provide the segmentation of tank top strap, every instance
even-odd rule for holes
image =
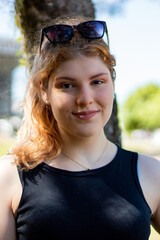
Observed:
[[[121,154],[120,161],[124,162],[123,163],[123,168],[124,166],[126,171],[127,169],[128,175],[130,175],[134,182],[140,193],[142,194],[142,190],[140,184],[139,178],[138,165],[138,154],[139,153],[130,151],[120,148],[121,150]]]
[[[139,176],[138,161],[138,153],[132,152],[132,162],[131,160],[132,167],[132,171],[133,179],[137,188],[143,199],[146,203],[149,208],[150,210],[150,208],[143,193],[143,189],[142,189]]]
[[[142,192],[142,190],[140,185],[138,167],[137,168],[138,164],[138,153],[132,152],[131,167],[132,165],[132,175],[135,183],[137,187],[140,192],[141,194]]]
[[[22,185],[23,187],[24,185],[24,180],[23,175],[23,171],[21,170],[17,167],[17,169],[20,181]]]

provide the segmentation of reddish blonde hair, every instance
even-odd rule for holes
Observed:
[[[57,157],[61,152],[62,145],[56,121],[52,113],[51,107],[45,104],[42,99],[40,86],[39,82],[41,81],[44,88],[47,90],[49,75],[58,68],[61,63],[69,59],[73,59],[80,54],[87,56],[99,56],[110,70],[113,81],[115,77],[115,72],[114,67],[116,63],[115,58],[111,55],[107,45],[102,39],[94,40],[88,40],[83,38],[76,32],[70,42],[66,43],[56,44],[54,45],[48,41],[44,41],[41,53],[38,52],[35,57],[29,80],[28,82],[24,99],[24,117],[22,125],[18,131],[17,145],[9,153],[15,156],[15,163],[24,170],[32,169],[45,160],[50,160]],[[71,19],[65,24],[78,24],[78,18]],[[80,22],[87,20],[82,17]],[[59,22],[63,24],[63,21]]]

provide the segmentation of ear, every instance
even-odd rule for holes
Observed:
[[[44,103],[48,105],[49,104],[48,95],[46,89],[44,88],[41,80],[39,80],[39,82],[41,93],[42,99]]]

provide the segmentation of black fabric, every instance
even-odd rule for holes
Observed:
[[[101,240],[148,240],[150,232],[150,225],[151,211],[144,198],[137,176],[137,153],[129,152],[118,147],[117,153],[114,159],[107,165],[94,170],[74,172],[55,168],[43,163],[38,166],[34,169],[27,172],[19,172],[23,187],[23,194],[19,205],[17,219],[17,240],[63,240],[67,239],[72,240],[92,240],[96,239]]]

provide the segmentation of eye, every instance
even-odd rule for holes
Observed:
[[[100,85],[104,83],[104,81],[100,80],[94,80],[92,83],[92,85]]]
[[[68,89],[74,87],[73,84],[69,83],[62,83],[60,86],[60,88],[64,89]]]

